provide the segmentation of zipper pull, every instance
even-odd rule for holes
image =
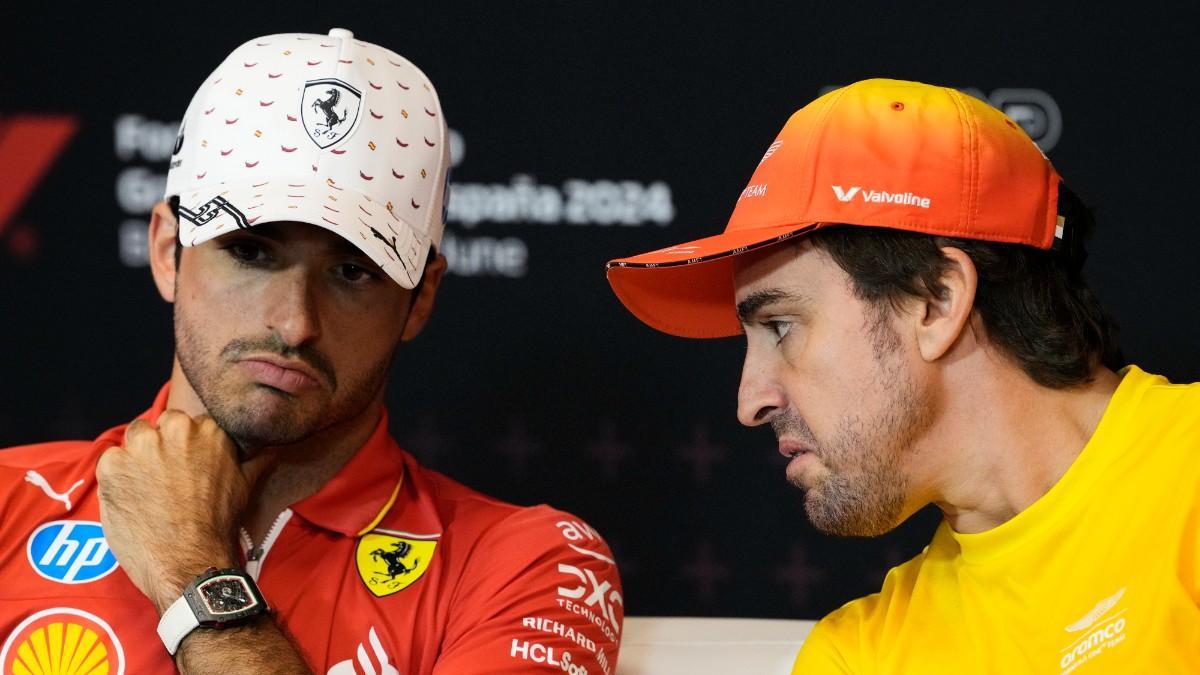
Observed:
[[[262,555],[262,546],[255,547],[251,538],[245,528],[239,528],[240,542],[246,557],[246,562],[258,560]]]

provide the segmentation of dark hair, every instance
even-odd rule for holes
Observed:
[[[179,218],[180,199],[179,196],[171,196],[168,200],[168,204],[173,216],[178,224]],[[180,238],[179,228],[176,229],[176,246],[174,252],[175,266],[177,270],[181,264],[182,246]],[[425,276],[423,272],[420,278],[412,291],[412,302],[415,303],[416,298],[419,296],[425,282]],[[427,256],[426,267],[435,260],[438,253],[435,247],[431,245]]]
[[[1067,244],[1062,250],[1042,250],[1023,245],[934,236],[888,229],[840,225],[815,231],[810,237],[816,247],[825,250],[852,279],[855,295],[880,307],[894,310],[905,296],[942,298],[947,290],[940,280],[951,263],[941,252],[942,247],[958,248],[970,257],[979,275],[973,310],[978,312],[989,339],[1039,385],[1060,389],[1088,383],[1098,364],[1115,371],[1124,365],[1118,342],[1118,327],[1086,284],[1081,271],[1086,254],[1082,242],[1095,226],[1093,214],[1074,194],[1061,185],[1058,211],[1066,216]]]

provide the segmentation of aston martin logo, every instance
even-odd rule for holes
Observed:
[[[428,569],[435,550],[439,534],[420,535],[386,530],[375,530],[360,538],[356,551],[357,569],[366,587],[377,597],[383,597],[400,591],[416,582]]]
[[[1065,627],[1066,632],[1076,632],[1084,630],[1090,627],[1094,624],[1116,605],[1125,593],[1126,589],[1122,588],[1113,595],[1098,602],[1095,607],[1077,621]]]

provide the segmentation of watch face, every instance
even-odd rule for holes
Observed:
[[[258,602],[244,580],[239,577],[230,575],[215,577],[204,582],[197,587],[198,594],[203,601],[209,613],[216,617],[242,611],[252,607]]]

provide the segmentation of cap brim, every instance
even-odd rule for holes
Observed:
[[[813,231],[820,223],[793,223],[774,227],[736,230],[639,255],[610,261],[607,265],[607,278],[617,296],[629,311],[646,324],[660,331],[680,337],[703,338],[731,337],[743,332],[735,310],[733,279],[733,260],[735,256],[784,241]]]
[[[399,285],[407,289],[413,289],[421,277],[431,240],[397,216],[389,208],[352,189],[310,182],[306,185],[281,181],[252,184],[225,183],[208,188],[186,192],[180,195],[180,241],[185,246],[194,246],[239,229],[272,222],[294,221],[312,224],[340,235],[361,250]]]

